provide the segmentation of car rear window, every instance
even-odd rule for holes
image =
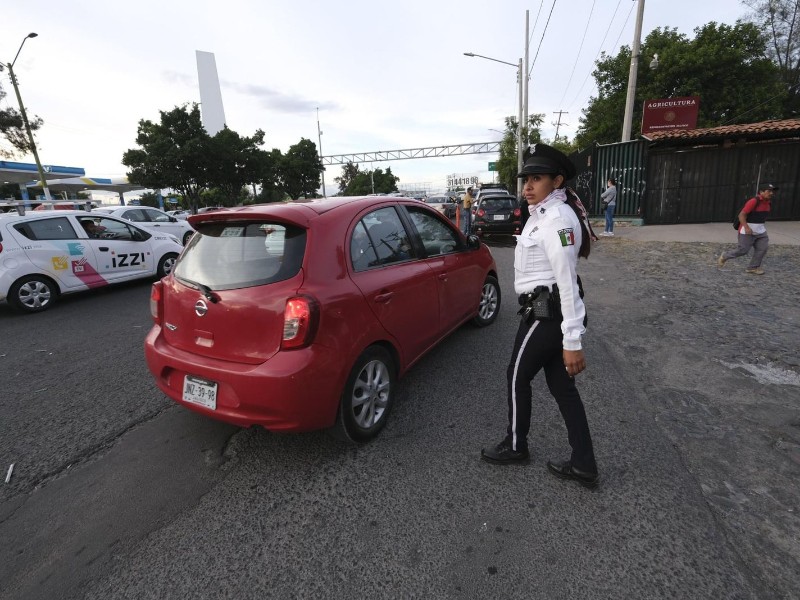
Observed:
[[[486,210],[505,210],[517,208],[515,198],[511,197],[491,197],[484,200],[480,205]]]
[[[240,222],[226,221],[197,226],[198,235],[194,235],[177,264],[174,273],[179,280],[202,284],[214,290],[233,289],[267,284],[291,278],[299,272],[303,260],[306,243],[306,234],[303,228],[268,222]]]

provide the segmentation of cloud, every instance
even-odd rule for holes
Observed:
[[[338,108],[335,102],[321,102],[293,95],[289,95],[282,92],[262,85],[246,84],[222,80],[221,85],[242,95],[257,98],[262,106],[283,113],[307,113],[317,108],[330,110]]]

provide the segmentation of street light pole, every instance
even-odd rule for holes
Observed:
[[[52,200],[48,186],[45,177],[43,168],[39,158],[35,142],[23,102],[22,101],[16,77],[13,70],[13,67],[19,55],[24,44],[27,39],[37,37],[37,33],[31,32],[23,40],[12,62],[7,64],[11,81],[20,107],[20,111],[28,137],[31,148],[37,167],[46,200],[50,203]],[[47,204],[49,208],[52,208],[52,204]]]
[[[523,135],[523,102],[524,78],[527,74],[523,72],[523,62],[521,57],[517,64],[473,53],[469,53],[465,52],[464,55],[470,57],[477,57],[508,65],[516,68],[518,77],[519,93],[518,121],[517,132],[518,168],[518,173],[522,170],[523,156],[523,149],[522,145]],[[522,182],[518,178],[517,195],[520,196],[522,192]]]
[[[635,26],[634,38],[632,46],[631,60],[623,125],[622,137],[621,141],[625,142],[631,139],[633,105],[634,105],[637,80],[638,63],[640,51],[640,43],[644,6],[645,0],[638,0],[637,18]]]
[[[320,129],[319,118],[319,110],[317,106],[317,115],[318,135],[319,151],[320,161],[322,158],[322,152],[321,137],[322,133]],[[325,188],[324,165],[322,167],[322,179],[323,197],[327,197]]]

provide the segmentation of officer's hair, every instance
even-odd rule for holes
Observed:
[[[579,251],[579,256],[588,259],[591,248],[591,243],[589,231],[585,221],[587,217],[582,209],[582,204],[574,191],[570,187],[565,187],[566,197],[565,203],[570,206],[577,216],[579,221],[582,232],[582,236],[581,245]]]

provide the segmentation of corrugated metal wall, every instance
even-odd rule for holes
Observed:
[[[800,172],[800,143],[792,141],[740,144],[723,147],[699,148],[650,148],[647,158],[648,183],[642,206],[642,214],[647,224],[722,222],[731,220],[747,199],[755,195],[758,182],[769,182],[781,188],[774,198],[770,219],[800,219],[800,202],[796,197]]]
[[[599,146],[594,149],[593,199],[592,212],[596,214],[601,212],[600,194],[605,190],[608,179],[612,176],[617,182],[617,194],[615,215],[625,217],[638,217],[647,187],[647,162],[648,142],[644,140],[635,141]]]

